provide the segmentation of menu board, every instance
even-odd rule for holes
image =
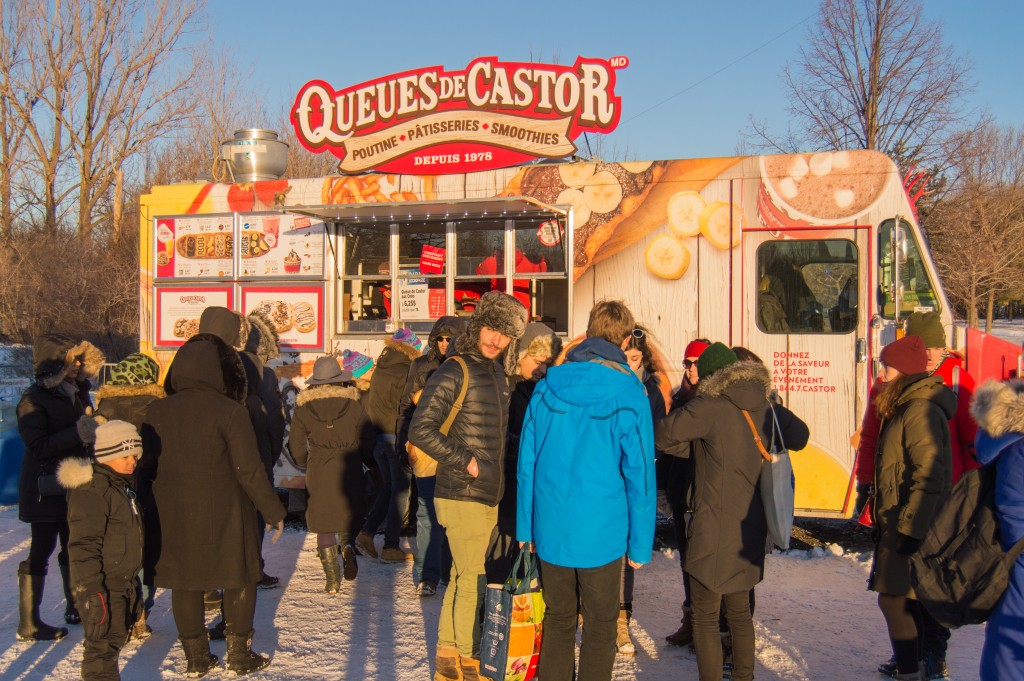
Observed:
[[[157,218],[155,222],[155,259],[156,275],[158,279],[229,279],[234,276],[234,223],[232,214],[208,216],[180,216],[172,218]]]
[[[278,333],[281,349],[324,349],[324,285],[294,286],[243,286],[241,290],[242,312],[247,315],[254,310],[258,310],[270,319]]]
[[[155,347],[180,347],[189,338],[198,332],[200,316],[205,308],[215,306],[225,307],[231,309],[233,304],[233,286],[195,287],[155,287],[156,304],[155,308],[156,326]]]
[[[308,217],[274,213],[276,214],[249,214],[240,216],[239,252],[240,253],[240,277],[262,277],[316,279],[322,277],[324,272],[325,227],[323,222]]]

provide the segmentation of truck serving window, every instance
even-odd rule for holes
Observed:
[[[890,319],[895,317],[896,299],[900,299],[899,316],[903,318],[920,309],[941,311],[934,284],[929,278],[914,231],[909,223],[902,220],[898,229],[894,230],[895,220],[887,220],[878,229],[879,248],[878,295],[882,316]],[[893,287],[894,271],[898,271],[898,286]],[[894,246],[894,232],[896,236]]]
[[[847,333],[856,330],[858,315],[858,250],[852,241],[842,239],[822,240],[779,240],[765,243],[757,249],[757,278],[756,324],[762,332],[776,334],[811,333]]]
[[[419,332],[428,332],[437,318],[446,314],[470,317],[483,293],[495,290],[513,294],[528,309],[531,321],[543,321],[557,332],[568,332],[570,284],[566,256],[564,216],[540,214],[507,219],[468,218],[460,221],[430,221],[364,225],[338,224],[339,253],[343,261],[339,270],[339,331],[343,333],[382,333],[400,324]]]

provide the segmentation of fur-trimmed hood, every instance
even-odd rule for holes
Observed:
[[[1024,434],[1024,382],[1017,380],[1002,382],[990,380],[976,390],[972,400],[970,411],[978,426],[994,438],[999,438],[1010,433]]]
[[[414,360],[422,355],[421,351],[408,344],[388,338],[384,342],[385,348],[390,348],[406,356],[410,361]],[[378,365],[381,363],[378,359]]]
[[[478,358],[482,356],[479,349],[481,329],[486,326],[508,336],[511,340],[503,354],[503,365],[507,375],[515,375],[518,362],[518,342],[524,333],[527,322],[527,312],[525,307],[515,298],[507,294],[495,291],[490,291],[482,296],[473,314],[470,318],[467,332],[459,336],[454,343],[459,354]]]
[[[104,353],[87,341],[80,341],[70,335],[62,334],[47,334],[36,338],[33,344],[33,364],[34,374],[37,384],[44,388],[51,389],[57,387],[65,378],[72,362],[79,357],[84,361],[78,381],[93,379],[99,374],[105,360]]]
[[[255,354],[264,364],[270,360],[280,357],[280,341],[278,332],[270,319],[260,311],[251,311],[247,317],[250,324],[249,334],[245,346],[245,350]]]
[[[106,384],[101,386],[96,393],[96,403],[98,408],[100,402],[105,398],[118,397],[128,397],[151,396],[158,399],[167,396],[164,388],[158,384],[134,385],[114,385]]]
[[[771,377],[767,367],[760,363],[751,361],[743,361],[731,364],[721,368],[714,372],[709,378],[700,380],[697,386],[697,396],[714,398],[725,397],[741,408],[746,409],[757,407],[766,400],[771,390]],[[737,400],[740,396],[734,394],[738,384],[745,382],[757,385],[757,390],[753,391],[748,395],[743,396],[750,400],[757,399],[757,403],[748,405]],[[741,397],[740,401],[746,402]]]
[[[320,400],[334,398],[344,398],[358,401],[360,397],[358,389],[352,386],[335,385],[329,384],[323,386],[308,388],[300,392],[296,398],[296,406],[302,406],[316,400]]]
[[[59,465],[56,471],[57,480],[60,485],[66,489],[74,489],[86,486],[92,481],[94,475],[93,460],[91,459],[76,457],[71,457],[63,460]]]

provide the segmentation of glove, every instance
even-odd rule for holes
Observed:
[[[854,518],[858,518],[861,514],[865,505],[874,493],[873,485],[870,483],[859,483],[855,486],[856,494],[853,516]]]
[[[897,539],[896,550],[900,554],[909,556],[915,553],[920,546],[921,540],[899,532]]]
[[[76,423],[76,429],[80,439],[83,444],[91,444],[95,442],[96,438],[96,430],[99,424],[93,416],[87,414],[80,417]]]
[[[109,596],[104,592],[98,592],[87,595],[80,609],[85,638],[89,640],[100,640],[106,637],[110,629],[110,617],[108,607]]]

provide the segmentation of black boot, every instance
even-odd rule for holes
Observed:
[[[192,678],[200,678],[206,675],[209,671],[217,666],[219,659],[214,655],[210,653],[209,641],[205,633],[194,637],[180,639],[187,661],[186,676]]]
[[[58,560],[61,575],[62,579],[66,603],[64,618],[67,624],[77,625],[81,623],[81,618],[74,603],[74,600],[70,590],[70,570],[69,565],[63,564]]]
[[[208,630],[209,640],[225,640],[225,621],[222,613],[220,617]]]
[[[266,656],[253,652],[251,648],[252,638],[254,631],[250,629],[247,633],[241,634],[228,633],[226,636],[227,640],[226,669],[233,671],[238,675],[243,675],[264,669],[270,665],[270,659]]]
[[[68,632],[67,628],[50,626],[42,622],[39,616],[39,609],[41,602],[45,579],[45,575],[35,575],[29,574],[29,562],[21,562],[18,569],[19,595],[19,625],[17,631],[17,640],[30,642],[59,640],[65,637]]]
[[[329,594],[337,594],[340,590],[340,570],[338,546],[336,545],[316,549],[323,567],[326,578],[325,592]]]

